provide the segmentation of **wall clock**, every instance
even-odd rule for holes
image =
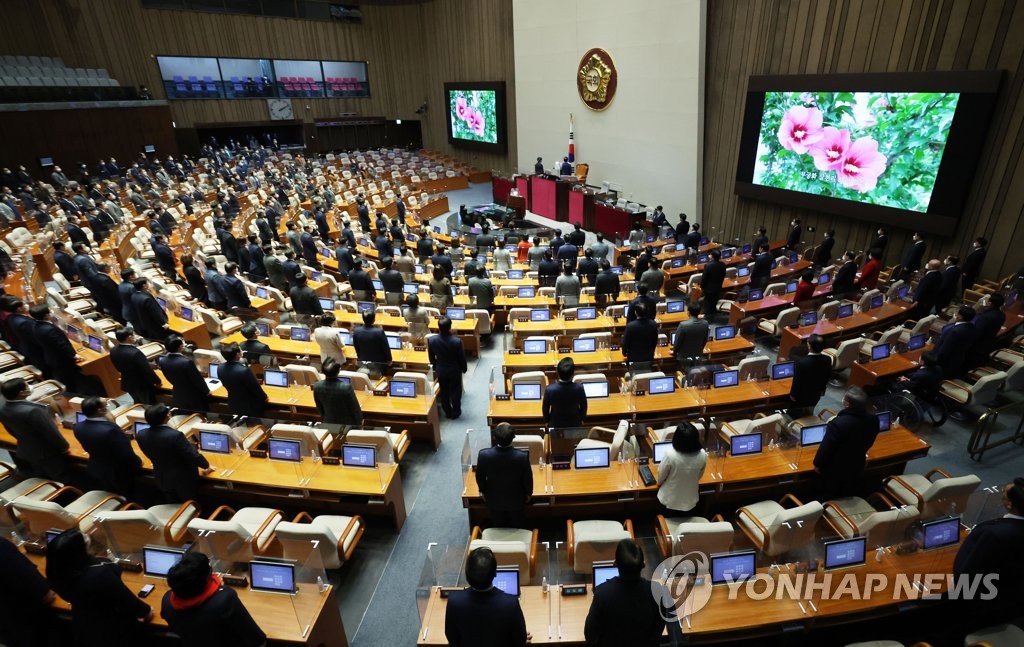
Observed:
[[[272,99],[267,99],[267,103],[270,119],[275,120],[290,120],[294,118],[294,114],[291,99],[270,98]]]

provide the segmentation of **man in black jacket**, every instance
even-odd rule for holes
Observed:
[[[87,473],[95,482],[95,487],[122,495],[129,500],[134,500],[135,490],[135,476],[141,471],[142,462],[134,452],[128,436],[111,420],[106,399],[90,395],[82,403],[82,412],[86,419],[75,424],[73,433],[88,455]]]
[[[111,279],[108,273],[110,268],[107,263],[99,263],[98,268],[98,273],[94,276],[91,293],[99,308],[109,316],[123,324],[123,311],[118,284]]]
[[[699,223],[693,223],[691,232],[687,234],[684,240],[684,248],[698,250],[700,247],[701,236]]]
[[[571,357],[566,357],[559,361],[557,367],[558,381],[547,386],[543,395],[542,412],[546,424],[550,429],[561,428],[578,427],[582,425],[587,413],[588,403],[584,387],[580,384],[574,383],[575,364]]]
[[[269,398],[250,369],[240,361],[241,355],[241,350],[237,343],[231,343],[221,347],[221,353],[226,361],[220,366],[218,377],[228,391],[228,405],[233,413],[260,418],[264,413]]]
[[[176,268],[177,262],[172,248],[167,244],[163,234],[158,233],[153,236],[154,240],[151,246],[154,253],[155,259],[162,273],[172,282],[177,280]]]
[[[523,528],[525,521],[525,507],[531,498],[533,490],[533,476],[528,453],[511,446],[516,433],[509,423],[499,423],[494,429],[495,447],[480,449],[475,476],[479,491],[484,498],[493,527],[506,528]]]
[[[145,408],[145,420],[149,426],[137,433],[136,440],[140,448],[153,465],[153,476],[167,503],[179,503],[197,499],[200,482],[200,474],[207,475],[214,470],[203,455],[201,455],[183,433],[174,428],[167,426],[170,416],[170,409],[165,404],[155,404]]]
[[[971,251],[967,255],[964,261],[962,271],[962,290],[966,290],[972,288],[980,272],[987,254],[987,239],[983,237],[979,237],[973,242]]]
[[[162,342],[167,338],[168,332],[167,327],[168,319],[166,311],[162,308],[149,291],[149,281],[144,278],[138,278],[133,284],[136,290],[132,296],[131,301],[139,327],[139,332],[147,338]]]
[[[425,228],[421,236],[416,244],[416,252],[420,263],[423,263],[434,254],[434,243],[430,231]]]
[[[589,286],[595,285],[596,280],[600,266],[597,260],[594,259],[594,255],[592,249],[586,249],[584,253],[584,258],[580,259],[577,269],[577,274],[582,282]]]
[[[445,415],[450,419],[458,419],[461,415],[461,402],[463,391],[462,377],[468,370],[466,358],[462,342],[458,336],[451,334],[452,321],[446,316],[442,316],[438,323],[440,334],[432,336],[428,342],[428,357],[439,383],[439,399]]]
[[[296,252],[289,248],[284,253],[285,259],[282,263],[282,268],[287,284],[286,292],[296,285],[295,277],[300,273],[303,273],[299,264],[295,259]]]
[[[817,334],[813,334],[807,339],[808,354],[796,360],[794,367],[794,373],[791,386],[790,398],[794,405],[788,410],[788,414],[794,419],[813,414],[814,408],[825,393],[832,368],[832,360],[826,355],[822,354],[825,344],[824,338]]]
[[[362,313],[363,325],[356,328],[353,332],[353,345],[357,354],[358,361],[370,363],[383,374],[392,364],[392,355],[384,330],[375,326],[375,314],[371,309]]]
[[[828,421],[824,438],[818,449],[814,459],[814,467],[819,479],[818,501],[826,501],[841,497],[857,495],[859,488],[859,482],[866,460],[866,453],[873,444],[879,430],[877,417],[867,411],[867,394],[859,387],[848,388],[843,401],[844,408],[834,417]]]
[[[167,583],[171,590],[164,594],[160,614],[167,623],[170,630],[181,637],[182,645],[231,645],[235,647],[256,647],[267,644],[266,635],[249,613],[232,588],[223,586],[213,574],[208,557],[195,550],[187,552],[168,572]]]
[[[987,304],[981,312],[976,315],[972,321],[975,329],[975,341],[969,353],[971,367],[979,366],[987,360],[990,354],[996,347],[998,340],[997,336],[1006,321],[1006,316],[1002,309],[1006,299],[1002,293],[993,293],[988,298]]]
[[[260,283],[268,279],[264,262],[265,256],[260,242],[255,234],[250,234],[247,238],[247,248],[249,259],[249,264],[248,271],[250,278],[253,282]]]
[[[720,261],[721,253],[717,249],[710,252],[711,260],[703,267],[700,283],[703,294],[704,306],[704,313],[706,318],[713,320],[717,313],[717,304],[721,294],[722,288],[726,275],[725,265]]]
[[[853,251],[846,251],[843,257],[843,263],[836,273],[832,282],[832,295],[840,299],[854,290],[857,270],[858,269]]]
[[[382,284],[385,294],[385,298],[388,305],[397,305],[402,301],[405,282],[400,272],[393,268],[393,258],[390,256],[385,256],[380,258],[382,269],[378,272],[378,277]],[[467,276],[471,275],[467,270]]]
[[[538,269],[538,282],[541,287],[554,287],[556,281],[561,269],[557,261],[553,259],[551,251],[550,250],[544,253],[544,260],[540,262]]]
[[[83,286],[88,288],[91,292],[94,278],[99,272],[98,265],[89,253],[89,246],[85,243],[74,243],[73,248],[75,255],[73,259],[77,273]]]
[[[692,366],[702,358],[708,338],[709,326],[708,320],[699,318],[700,312],[700,306],[691,303],[688,307],[688,318],[678,324],[673,349],[673,355],[680,364],[687,367]]]
[[[658,339],[659,326],[653,319],[647,303],[639,302],[630,310],[634,310],[637,318],[627,324],[622,339],[621,349],[628,365],[653,362]]]
[[[595,298],[596,302],[599,306],[604,307],[618,299],[620,292],[620,280],[618,275],[611,271],[611,265],[606,258],[601,261],[601,272],[597,275],[595,283]]]
[[[325,378],[315,383],[312,387],[315,405],[322,422],[330,424],[351,425],[362,425],[363,415],[359,402],[350,383],[341,381],[338,376],[342,366],[333,359],[329,358],[323,362],[322,368]]]
[[[174,336],[167,343],[168,354],[158,358],[158,364],[162,371],[164,376],[172,386],[172,403],[174,407],[188,411],[204,413],[210,410],[209,401],[209,394],[210,390],[193,360],[183,354],[184,346],[184,340],[180,337]]]
[[[225,222],[219,219],[216,223],[215,233],[220,244],[221,254],[230,262],[238,262],[238,243]]]
[[[136,404],[153,404],[155,400],[155,393],[161,384],[159,377],[153,369],[145,355],[136,345],[136,339],[130,328],[119,328],[114,332],[118,343],[110,352],[111,361],[121,376],[121,387],[130,394]]]
[[[307,285],[307,276],[303,273],[298,273],[294,278],[296,285],[291,289],[289,293],[295,313],[301,315],[314,315],[318,316],[323,314],[323,309],[319,301],[319,298],[315,291]]]
[[[791,228],[787,238],[786,246],[791,251],[796,251],[797,246],[801,243],[801,239],[803,231],[801,224],[801,220],[798,218],[794,218],[791,223]]]
[[[134,281],[138,278],[135,270],[129,267],[121,270],[121,282],[118,286],[118,293],[121,303],[121,319],[138,330],[139,324],[131,300],[132,296],[135,292]]]
[[[530,635],[527,631],[525,620],[518,598],[492,585],[497,571],[497,561],[490,548],[481,547],[472,551],[468,556],[465,569],[469,588],[451,593],[447,601],[445,619],[445,637],[448,644],[454,647],[464,647],[472,645],[485,645],[489,647],[523,647],[530,641]]]
[[[258,339],[258,330],[255,324],[251,322],[246,322],[239,331],[245,340],[241,342],[240,347],[244,359],[251,364],[259,362],[260,357],[273,354],[270,347]]]
[[[905,251],[901,262],[902,268],[902,273],[900,277],[907,282],[920,267],[923,260],[926,249],[926,243],[918,232],[915,232],[912,237],[912,241]]]
[[[815,265],[821,267],[828,266],[832,260],[832,252],[835,242],[834,238],[835,232],[831,229],[825,232],[824,237],[817,250],[814,260]]]
[[[950,380],[959,378],[964,371],[969,353],[977,340],[977,330],[972,322],[975,317],[975,312],[973,308],[967,305],[961,305],[950,323],[941,333],[933,351],[936,356],[936,361],[942,369],[944,378]]]
[[[916,320],[931,314],[939,298],[942,284],[941,262],[937,259],[931,259],[926,266],[926,273],[918,282],[914,294],[915,305],[909,316]]]
[[[29,311],[30,315],[35,322],[35,339],[43,351],[43,361],[56,379],[65,385],[67,392],[78,393],[85,386],[78,363],[78,357],[66,334],[53,323],[49,306],[38,304],[31,307]]]
[[[53,246],[54,250],[53,259],[56,266],[62,275],[70,282],[78,279],[77,269],[73,260],[65,251],[65,244],[61,241],[54,241]]]
[[[363,264],[362,259],[356,258],[353,262],[353,268],[349,275],[348,279],[352,290],[353,298],[359,301],[373,300],[375,295],[375,289],[370,276],[363,268]]]
[[[750,287],[753,289],[764,289],[767,285],[771,277],[773,259],[769,250],[768,244],[762,244],[758,251],[750,276]]]
[[[958,257],[950,255],[946,257],[941,273],[941,281],[935,306],[936,312],[941,312],[946,309],[957,294],[961,273]]]
[[[767,228],[763,225],[758,227],[752,246],[753,254],[757,254],[762,245],[766,245],[770,243],[767,234]]]
[[[239,267],[238,264],[229,262],[225,266],[225,274],[221,282],[228,308],[247,308],[251,307],[251,302],[244,283],[239,279],[237,275]]]
[[[23,378],[13,378],[2,383],[0,390],[6,402],[0,405],[0,421],[17,442],[14,457],[19,469],[34,477],[53,479],[66,484],[74,472],[68,453],[69,446],[57,427],[53,413],[47,405],[26,400],[32,391]]]

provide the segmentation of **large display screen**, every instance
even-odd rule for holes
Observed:
[[[739,195],[901,227],[941,234],[953,233],[969,190],[1003,73],[997,72],[964,72],[751,77],[748,91],[737,173],[736,191]]]
[[[446,83],[445,88],[449,142],[454,146],[487,150],[504,150],[506,145],[505,136],[505,92],[504,83]]]

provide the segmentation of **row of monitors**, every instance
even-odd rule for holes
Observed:
[[[390,396],[394,397],[413,398],[417,397],[416,383],[411,381],[397,380],[391,380],[388,386]],[[289,387],[291,383],[287,372],[269,368],[264,370],[264,384],[268,386],[280,387],[284,388]],[[209,368],[209,376],[211,380],[219,380],[220,369],[222,365],[218,363],[210,363]],[[401,348],[401,341],[398,337],[388,336],[389,347],[396,350]],[[340,380],[351,385],[350,379],[341,376]],[[393,344],[396,339],[397,345]]]
[[[297,586],[294,563],[282,561],[253,560],[248,563],[250,577],[249,582],[251,590],[275,593],[293,594],[297,592]],[[143,573],[150,577],[165,578],[172,567],[181,561],[186,549],[152,546],[145,546],[143,550]]]
[[[751,550],[711,554],[709,567],[710,583],[716,585],[742,582],[755,577],[757,552]],[[823,568],[829,570],[851,568],[865,565],[867,554],[867,537],[860,536],[847,539],[826,540],[824,544],[825,552]],[[924,551],[943,548],[959,543],[961,517],[945,517],[920,524],[919,540]],[[504,567],[498,569],[492,585],[505,593],[518,597],[520,593],[520,577],[518,569]],[[618,567],[611,563],[602,561],[592,563],[593,588],[597,587],[619,575]]]

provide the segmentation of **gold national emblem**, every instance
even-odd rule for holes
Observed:
[[[617,84],[617,73],[611,58],[607,52],[599,48],[595,48],[588,51],[582,58],[578,69],[577,86],[581,100],[590,108],[594,110],[604,110],[610,103],[614,96]]]

